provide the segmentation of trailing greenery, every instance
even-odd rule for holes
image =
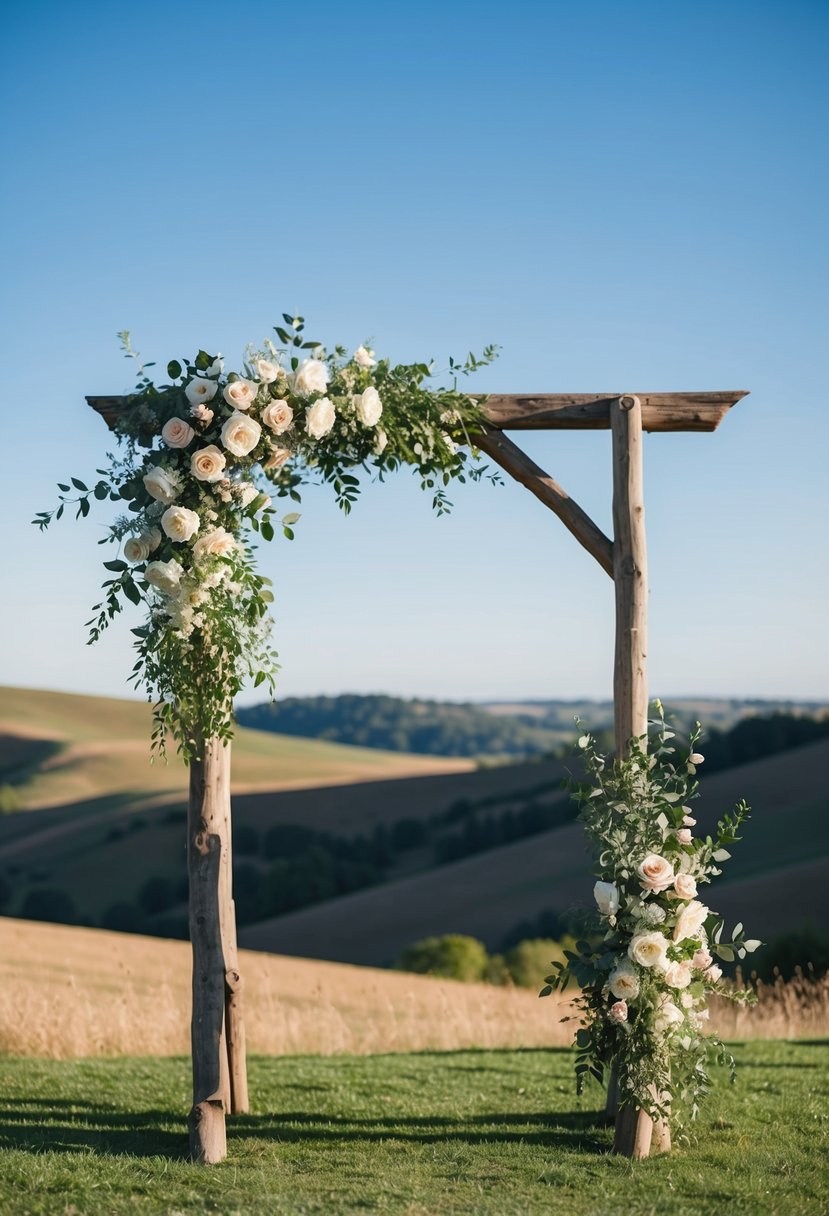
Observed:
[[[0,1059],[0,1213],[4,1216],[52,1216],[73,1211],[88,1216],[169,1216],[173,1213],[260,1216],[471,1216],[721,1216],[725,1211],[755,1216],[823,1216],[829,1208],[829,1177],[823,1165],[829,1129],[829,1044],[765,1042],[734,1045],[741,1069],[737,1086],[718,1085],[689,1142],[679,1144],[669,1159],[633,1163],[610,1154],[612,1132],[602,1126],[603,1094],[595,1085],[580,1099],[573,1094],[571,1054],[568,1050],[427,1052],[405,1055],[251,1058],[250,1075],[253,1114],[227,1121],[233,1162],[208,1170],[187,1163],[183,1098],[190,1063],[183,1059],[94,1060],[75,1062]]]
[[[329,483],[343,512],[351,512],[365,474],[381,479],[405,463],[413,467],[438,514],[449,511],[448,484],[484,475],[471,439],[485,422],[480,404],[458,388],[458,381],[497,357],[494,346],[461,362],[449,359],[450,388],[430,386],[434,368],[423,362],[395,366],[361,345],[351,355],[339,344],[331,352],[305,335],[303,317],[283,314],[284,325],[274,327],[280,346],[268,340],[260,350],[249,347],[241,370],[225,375],[223,358],[204,352],[166,364],[168,383],[154,384],[125,332],[120,335],[126,355],[139,363],[139,381],[113,425],[121,448],[88,482],[74,476],[60,485],[58,507],[38,513],[32,522],[42,530],[69,511],[86,518],[95,502],[122,503],[127,511],[110,524],[101,543],[117,545],[118,555],[105,562],[104,598],[93,608],[88,641],[95,643],[128,602],[145,609],[145,621],[133,630],[137,657],[130,679],[154,701],[153,746],[162,753],[170,732],[186,760],[201,755],[205,738],[233,736],[232,701],[248,679],[273,691],[279,664],[270,643],[270,581],[256,572],[252,535],[270,542],[278,529],[292,540],[299,513],[278,514],[273,498],[300,502],[300,488],[307,480]]]

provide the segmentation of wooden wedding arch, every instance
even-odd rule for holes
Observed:
[[[732,406],[748,394],[743,391],[719,392],[546,394],[531,395],[493,394],[483,400],[488,427],[474,439],[477,447],[552,510],[615,583],[614,731],[617,755],[627,755],[630,741],[647,733],[647,566],[643,482],[643,432],[714,431]],[[233,897],[230,789],[230,747],[213,738],[205,741],[202,758],[190,766],[187,848],[190,935],[193,951],[193,999],[191,1028],[194,1102],[190,1113],[190,1147],[193,1160],[211,1165],[226,1157],[225,1113],[242,1114],[249,1110],[245,1040]],[[503,432],[510,430],[611,429],[613,539],[608,538],[564,489]],[[642,1111],[626,1105],[616,1118],[615,1151],[631,1158],[671,1148],[668,1125],[654,1122]],[[88,396],[88,403],[112,428],[128,401],[122,397]],[[611,1118],[616,1114],[612,1079],[607,1105]]]

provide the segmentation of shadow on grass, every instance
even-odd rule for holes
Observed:
[[[282,1144],[304,1142],[332,1148],[344,1144],[399,1141],[417,1144],[532,1144],[584,1153],[605,1153],[609,1147],[606,1136],[600,1133],[601,1119],[594,1111],[551,1114],[497,1112],[457,1118],[436,1116],[370,1118],[297,1110],[270,1114],[239,1116],[228,1118],[228,1143],[252,1139]],[[126,1112],[112,1105],[63,1100],[7,1098],[0,1108],[0,1148],[33,1152],[93,1153],[98,1156],[166,1157],[173,1160],[188,1160],[186,1115],[177,1118],[173,1112],[154,1109]]]

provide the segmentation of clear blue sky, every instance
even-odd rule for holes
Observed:
[[[19,0],[6,6],[0,64],[6,180],[1,207],[5,574],[2,610],[3,682],[120,695],[132,658],[126,620],[100,648],[86,649],[83,625],[100,583],[96,523],[61,525],[42,538],[27,521],[53,502],[55,480],[92,471],[108,446],[83,394],[121,392],[133,382],[114,335],[126,326],[145,358],[160,362],[202,346],[236,359],[288,310],[303,310],[316,337],[354,345],[367,337],[392,358],[447,357],[497,341],[504,355],[475,387],[503,391],[751,389],[715,435],[650,436],[645,449],[651,588],[650,686],[658,693],[827,698],[827,262],[829,6],[823,0],[658,2],[370,3],[52,3]],[[559,523],[518,485],[460,491],[452,518],[437,521],[406,474],[368,491],[351,519],[341,518],[326,492],[307,494],[295,544],[277,541],[261,559],[276,584],[283,694],[357,690],[452,698],[610,696],[612,663],[612,584]],[[609,435],[578,432],[527,436],[526,448],[610,531]]]

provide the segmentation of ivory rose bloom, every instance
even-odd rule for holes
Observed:
[[[261,426],[256,420],[242,413],[234,413],[223,425],[221,433],[221,441],[225,448],[237,457],[243,457],[249,455],[257,445],[261,437]]]
[[[711,954],[706,945],[702,945],[695,953],[691,961],[692,967],[698,970],[704,971],[711,966],[713,959]]]
[[[597,881],[594,887],[594,897],[599,910],[603,916],[615,916],[619,909],[619,893],[615,884],[601,881]]]
[[[150,551],[149,544],[143,535],[136,537],[132,537],[125,542],[123,551],[125,560],[132,563],[137,563],[145,561],[149,556]]]
[[[249,380],[239,379],[229,383],[224,387],[223,394],[225,401],[237,410],[244,411],[250,408],[258,393],[258,386]]]
[[[170,506],[161,517],[161,526],[168,537],[175,542],[187,542],[200,528],[200,518],[196,512],[187,508],[179,506]]]
[[[240,483],[238,487],[239,500],[242,507],[247,507],[251,503],[259,496],[259,492],[254,484],[250,482]]]
[[[673,962],[668,965],[664,975],[665,983],[671,987],[679,990],[687,988],[690,984],[692,979],[692,970],[690,962],[685,961],[681,962]]]
[[[262,467],[266,470],[271,470],[281,468],[292,455],[291,449],[275,446],[271,448],[270,454],[264,462]]]
[[[188,401],[192,405],[205,404],[212,400],[217,391],[217,384],[202,377],[196,376],[185,387],[185,395]]]
[[[717,982],[722,976],[722,969],[716,964],[712,964],[706,971],[704,979],[708,982]]]
[[[667,952],[668,942],[662,933],[654,932],[634,935],[628,949],[629,957],[639,965],[647,968],[655,967],[659,970],[664,970],[667,965]]]
[[[693,900],[682,908],[677,919],[673,934],[673,941],[678,942],[691,938],[698,937],[700,932],[709,913],[709,909],[699,901]]]
[[[697,894],[697,885],[695,880],[691,875],[684,873],[680,873],[676,878],[674,882],[674,892],[678,898],[686,900],[694,899]]]
[[[217,527],[201,535],[193,547],[194,556],[198,560],[206,556],[227,556],[236,546],[236,541],[232,534],[222,527]]]
[[[149,495],[155,500],[167,504],[173,503],[179,493],[178,479],[167,470],[159,467],[153,467],[142,478],[143,483]]]
[[[306,432],[314,438],[322,438],[330,432],[334,424],[335,418],[335,412],[334,405],[328,397],[322,397],[313,404],[306,414],[305,425]]]
[[[294,388],[297,393],[306,397],[316,393],[324,393],[328,383],[328,368],[323,361],[316,359],[305,359],[297,371],[294,378]]]
[[[608,983],[610,991],[614,996],[620,999],[634,1000],[638,996],[640,986],[638,977],[636,972],[629,962],[624,960],[609,974]]]
[[[609,1019],[617,1024],[628,1021],[628,1007],[625,1000],[617,1000],[610,1008],[608,1015]]]
[[[667,859],[657,854],[648,854],[637,869],[642,887],[649,891],[656,893],[664,891],[674,883],[675,875],[672,865]]]
[[[145,571],[145,578],[151,585],[164,592],[171,595],[178,591],[181,578],[184,572],[183,568],[177,560],[172,559],[168,561],[155,561],[148,564]]]
[[[374,447],[374,453],[379,456],[384,452],[388,442],[388,436],[382,429],[377,429]]]
[[[361,345],[355,350],[353,358],[360,368],[369,369],[375,365],[376,361],[373,357],[373,353],[367,348]]]
[[[355,406],[358,417],[363,424],[368,427],[375,426],[382,414],[382,403],[378,392],[373,386],[369,386],[363,393],[355,398]]]
[[[214,417],[214,411],[202,404],[191,406],[190,416],[204,426],[208,426],[212,421]]]
[[[223,452],[216,445],[212,444],[193,453],[191,457],[191,473],[198,480],[211,483],[222,479],[226,465],[226,458]]]
[[[687,845],[691,845],[693,837],[690,828],[686,827],[682,827],[676,831],[676,838],[680,844]]]
[[[278,378],[281,370],[277,364],[265,359],[257,359],[254,364],[256,372],[261,382],[267,384],[271,383]]]
[[[161,436],[165,444],[170,448],[181,449],[188,446],[195,436],[195,431],[188,423],[179,418],[175,417],[168,420],[164,425],[161,432]]]
[[[267,405],[261,415],[263,423],[276,434],[282,434],[291,429],[294,419],[293,410],[284,400],[276,400]]]
[[[659,1033],[664,1033],[674,1026],[681,1024],[683,1020],[683,1015],[681,1011],[667,995],[663,995],[657,1008],[654,1023],[655,1028]]]

